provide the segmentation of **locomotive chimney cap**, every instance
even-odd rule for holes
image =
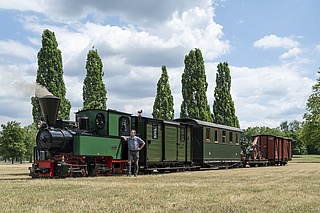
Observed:
[[[61,99],[53,95],[47,95],[40,98],[39,97],[39,102],[43,116],[45,121],[49,127],[54,127],[57,117]]]

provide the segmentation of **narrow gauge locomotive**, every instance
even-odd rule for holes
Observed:
[[[183,118],[167,121],[137,116],[113,110],[83,110],[76,113],[76,122],[70,121],[56,120],[60,101],[57,97],[50,95],[39,99],[40,105],[45,122],[40,128],[36,138],[36,146],[34,150],[34,161],[30,169],[30,174],[33,178],[52,177],[79,177],[109,175],[126,173],[128,151],[126,142],[121,140],[121,135],[129,135],[131,129],[135,129],[139,135],[146,143],[145,149],[140,150],[139,170],[145,173],[172,171],[199,170],[204,168],[237,167],[249,165],[285,165],[291,158],[291,140],[268,135],[256,137],[249,149],[244,149],[240,144],[241,129],[188,118]],[[282,148],[285,144],[286,149]]]

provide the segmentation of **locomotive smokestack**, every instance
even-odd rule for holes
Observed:
[[[49,127],[53,127],[55,124],[57,117],[58,111],[60,104],[61,99],[55,96],[51,95],[46,95],[46,96],[39,98],[39,101],[42,113],[45,121]]]

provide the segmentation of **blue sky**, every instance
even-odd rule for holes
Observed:
[[[2,30],[0,36],[0,123],[4,124],[15,119],[24,126],[32,122],[30,98],[34,96],[37,65],[37,54],[41,47],[41,36],[44,29],[54,31],[63,57],[64,79],[67,89],[67,97],[72,103],[71,118],[74,119],[74,112],[82,108],[82,85],[86,71],[85,67],[86,55],[93,45],[97,49],[104,65],[104,80],[108,94],[107,107],[134,114],[142,108],[145,116],[151,116],[157,82],[160,78],[162,65],[167,66],[170,84],[175,103],[175,117],[179,117],[181,100],[181,77],[184,67],[184,58],[192,48],[200,48],[204,57],[208,86],[207,97],[212,109],[217,63],[227,61],[231,70],[232,84],[231,92],[241,127],[258,126],[277,127],[283,121],[302,120],[307,100],[316,81],[320,55],[320,43],[317,12],[320,2],[316,0],[303,1],[299,0],[198,0],[166,0],[162,1],[146,0],[101,1],[71,0],[50,0],[44,1],[32,0],[26,1],[12,0],[0,2],[0,25]]]

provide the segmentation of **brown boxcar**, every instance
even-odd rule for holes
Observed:
[[[283,165],[287,164],[288,161],[292,160],[292,139],[271,135],[255,135],[257,136],[253,136],[252,148],[253,148],[255,154],[254,154],[252,159],[250,160],[258,161],[258,160],[262,161],[267,160],[269,165]]]
[[[291,160],[292,160],[292,139],[288,138],[283,138],[283,144],[282,148],[283,154],[282,163],[285,163]]]

